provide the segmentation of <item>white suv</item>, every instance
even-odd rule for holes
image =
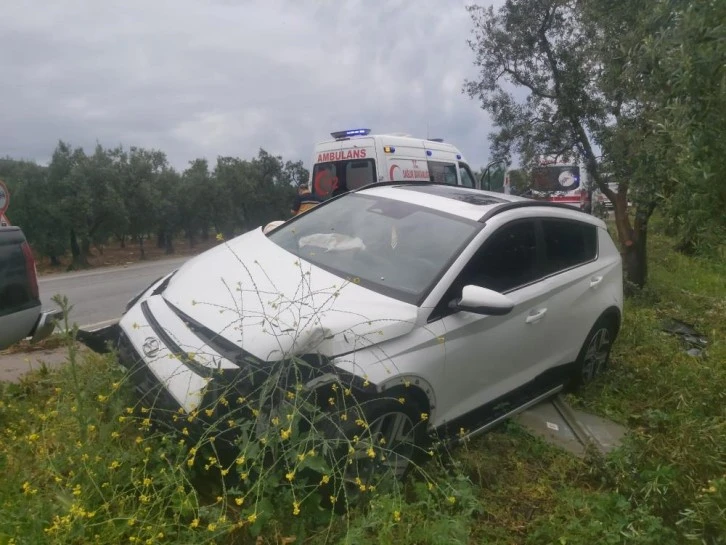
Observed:
[[[155,387],[166,396],[171,409],[202,414],[215,399],[212,386],[242,375],[250,369],[264,370],[294,356],[311,364],[304,386],[315,390],[343,380],[347,392],[364,403],[370,432],[386,442],[393,453],[386,462],[396,474],[404,474],[413,450],[435,431],[449,436],[473,435],[572,384],[589,383],[604,369],[621,323],[623,297],[621,258],[602,221],[568,206],[446,185],[392,182],[375,185],[341,195],[265,233],[260,227],[194,258],[138,296],[120,322],[120,353],[124,364],[142,370],[139,388],[147,392]]]

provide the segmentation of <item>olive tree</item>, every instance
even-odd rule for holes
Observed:
[[[468,8],[474,25],[474,39],[468,41],[475,55],[475,65],[479,70],[478,79],[465,82],[464,91],[472,98],[479,99],[483,109],[489,112],[498,130],[491,138],[493,155],[506,160],[514,152],[528,162],[539,156],[574,156],[583,162],[590,180],[613,203],[618,236],[623,256],[626,278],[639,287],[646,283],[646,239],[648,222],[657,202],[655,195],[638,202],[634,223],[628,213],[629,173],[620,171],[619,190],[612,190],[604,173],[611,153],[621,141],[617,136],[633,136],[628,132],[617,132],[619,116],[627,112],[622,108],[619,113],[612,108],[618,101],[629,107],[633,105],[630,97],[614,98],[603,85],[604,60],[599,36],[593,33],[592,21],[588,19],[587,3],[579,0],[508,0],[499,10],[472,5]],[[636,120],[638,111],[632,110]]]

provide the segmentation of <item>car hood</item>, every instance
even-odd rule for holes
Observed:
[[[259,228],[233,239],[188,261],[174,274],[163,294],[163,298],[196,322],[227,339],[254,356],[265,361],[275,361],[292,355],[319,354],[329,357],[353,351],[409,333],[414,328],[418,312],[416,306],[396,300],[347,281],[291,254],[268,239]]]

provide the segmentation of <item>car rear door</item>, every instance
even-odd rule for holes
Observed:
[[[576,360],[579,351],[589,331],[606,306],[600,299],[600,287],[604,286],[612,265],[598,258],[598,227],[587,222],[555,217],[541,217],[538,221],[543,249],[543,272],[546,276],[542,283],[543,289],[549,292],[547,319],[542,325],[548,340],[547,349],[541,352],[542,357],[536,364],[538,372],[572,363]]]

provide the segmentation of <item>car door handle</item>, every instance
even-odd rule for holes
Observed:
[[[603,276],[595,276],[590,279],[590,283],[589,286],[590,288],[594,288],[598,286],[602,281],[603,280]]]
[[[534,311],[528,315],[525,321],[527,323],[533,323],[538,321],[546,314],[547,310],[547,308],[543,308],[536,311]]]

